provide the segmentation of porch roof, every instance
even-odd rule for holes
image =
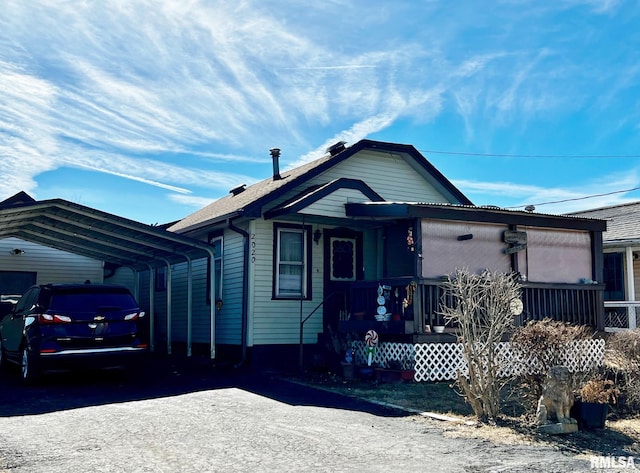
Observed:
[[[46,246],[122,266],[127,266],[139,271],[182,262],[187,258],[194,259],[208,257],[212,248],[204,242],[168,231],[163,228],[148,225],[60,199],[37,201],[22,199],[16,203],[9,199],[0,203],[0,238],[14,237]]]
[[[606,230],[606,222],[602,220],[570,216],[552,215],[490,207],[435,203],[385,202],[367,202],[365,203],[345,203],[346,215],[353,218],[385,220],[403,218],[425,218],[492,223],[499,223],[515,225],[528,225],[541,227],[558,228],[577,230],[600,231]]]

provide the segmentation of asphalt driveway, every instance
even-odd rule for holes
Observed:
[[[135,377],[116,372],[91,372],[49,376],[38,386],[23,388],[12,372],[0,375],[0,472],[142,472],[295,471],[440,472],[591,471],[590,460],[543,447],[494,445],[487,441],[445,438],[437,422],[396,410],[284,381],[276,377],[231,371],[214,370],[203,364],[158,358]]]

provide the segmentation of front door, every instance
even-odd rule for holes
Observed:
[[[325,290],[324,319],[324,331],[331,329],[335,334],[338,330],[338,320],[347,320],[349,313],[349,289],[354,282],[363,278],[362,233],[343,228],[324,230],[324,286]]]

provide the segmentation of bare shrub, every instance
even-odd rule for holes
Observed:
[[[632,331],[617,332],[610,336],[606,342],[605,359],[604,368],[615,381],[620,390],[620,407],[628,411],[637,413],[640,409],[640,328]]]
[[[536,402],[542,393],[543,383],[551,366],[562,365],[566,354],[572,344],[577,341],[586,340],[592,337],[591,330],[588,326],[571,325],[567,323],[546,318],[539,321],[531,321],[524,326],[516,328],[510,339],[512,349],[524,360],[528,360],[528,364],[537,366],[538,370],[529,374],[523,374],[519,376],[520,381],[530,394],[529,402]],[[576,387],[580,382],[579,376],[573,376],[572,385]]]
[[[440,312],[447,322],[458,327],[459,339],[463,346],[464,354],[468,367],[468,374],[458,373],[457,385],[478,418],[483,421],[495,419],[500,413],[500,393],[503,386],[508,383],[508,379],[499,379],[500,363],[495,349],[496,345],[511,328],[513,323],[512,304],[515,299],[520,299],[520,285],[515,275],[489,271],[485,271],[480,274],[474,274],[466,270],[459,270],[452,276],[448,276],[443,286],[444,293],[440,307]]]
[[[589,379],[577,392],[579,399],[584,402],[608,404],[616,404],[620,391],[615,385],[614,381],[597,375],[596,377]]]

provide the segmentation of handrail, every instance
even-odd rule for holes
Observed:
[[[344,291],[333,291],[322,300],[309,314],[306,318],[302,319],[302,314],[301,312],[300,323],[299,346],[299,367],[300,371],[303,371],[303,348],[304,344],[303,341],[304,325],[314,314],[317,311],[324,305],[324,303],[335,295],[339,293],[344,294]]]

